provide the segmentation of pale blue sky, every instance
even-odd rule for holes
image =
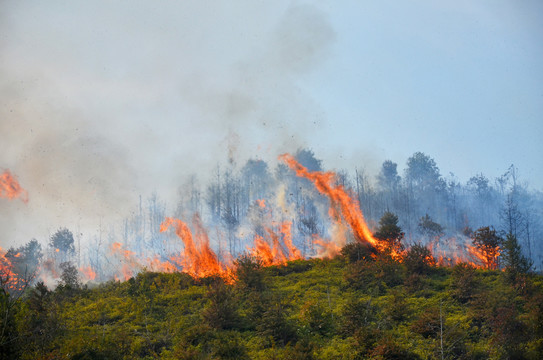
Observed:
[[[328,169],[363,168],[376,175],[381,163],[389,158],[403,167],[408,157],[421,150],[435,159],[444,176],[453,171],[462,183],[480,171],[493,180],[514,162],[522,179],[537,189],[543,190],[543,3],[539,1],[264,1],[158,1],[2,1],[0,7],[0,168],[13,169],[30,193],[29,205],[0,203],[5,215],[1,227],[20,234],[26,241],[40,231],[53,231],[72,222],[91,227],[97,217],[126,216],[140,195],[154,191],[171,199],[188,173],[206,174],[232,151],[240,163],[253,156],[273,161],[278,154],[302,147],[312,148]],[[34,228],[27,226],[27,218],[42,219]]]

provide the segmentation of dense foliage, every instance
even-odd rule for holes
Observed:
[[[436,267],[434,263],[426,261],[428,255],[423,246],[415,247],[402,264],[382,254],[373,256],[364,248],[350,243],[337,258],[293,261],[283,266],[263,267],[257,258],[246,256],[238,260],[236,272],[239,280],[229,284],[217,277],[196,280],[183,273],[170,274],[143,272],[128,281],[82,286],[73,279],[67,279],[53,291],[41,283],[29,288],[18,300],[0,293],[2,310],[0,358],[19,359],[360,359],[368,358],[379,359],[541,359],[543,355],[543,276],[524,273],[522,266],[516,266],[514,283],[509,272],[475,269],[463,263],[452,268]],[[515,244],[511,244],[511,264],[518,262]]]

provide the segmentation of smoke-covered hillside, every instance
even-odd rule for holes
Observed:
[[[506,233],[515,236],[525,256],[533,262],[533,270],[540,271],[542,266],[543,198],[542,193],[530,189],[518,178],[516,168],[512,166],[499,178],[491,180],[480,174],[461,184],[453,175],[444,178],[433,158],[418,151],[407,159],[404,173],[398,173],[396,163],[385,160],[378,175],[366,173],[363,168],[341,170],[334,173],[323,172],[322,163],[311,150],[299,149],[294,157],[310,173],[328,176],[329,187],[342,191],[353,209],[342,209],[337,198],[319,188],[319,182],[299,175],[282,160],[273,168],[262,160],[252,159],[241,165],[231,160],[227,166],[219,167],[211,174],[196,174],[189,176],[179,187],[178,199],[161,199],[154,195],[140,197],[140,206],[121,224],[107,224],[93,235],[77,233],[70,223],[47,239],[31,240],[26,245],[3,252],[4,273],[14,272],[10,286],[17,290],[23,282],[42,280],[52,287],[59,281],[66,266],[74,268],[83,281],[127,280],[144,269],[166,272],[184,271],[197,276],[229,271],[232,263],[240,254],[248,253],[267,258],[268,264],[279,264],[291,259],[335,256],[346,243],[368,240],[372,235],[363,235],[345,212],[360,211],[361,223],[375,233],[387,212],[393,214],[402,234],[401,245],[404,250],[417,243],[429,247],[438,263],[450,266],[469,259],[475,230],[488,226],[504,241]],[[199,177],[212,179],[206,182],[199,181]]]

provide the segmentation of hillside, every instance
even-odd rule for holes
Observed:
[[[126,281],[81,286],[76,277],[67,280],[52,292],[40,283],[31,289],[17,302],[2,294],[3,309],[12,304],[3,322],[1,358],[42,359],[358,359],[364,358],[389,359],[491,359],[541,359],[543,354],[543,276],[477,269],[464,264],[449,268],[432,266],[422,259],[406,258],[401,264],[384,254],[360,258],[360,246],[348,245],[333,259],[295,260],[284,265],[265,267],[253,257],[245,256],[236,262],[236,280],[229,284],[219,277],[194,278],[184,273],[161,273],[143,272]]]

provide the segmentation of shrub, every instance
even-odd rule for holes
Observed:
[[[369,245],[358,242],[353,242],[344,246],[341,250],[341,254],[345,259],[349,263],[354,263],[361,260],[366,261],[372,261],[375,259],[371,256],[375,254],[375,250],[370,247]]]
[[[473,295],[477,288],[476,273],[475,269],[472,265],[465,263],[460,263],[455,265],[452,272],[451,281],[451,296],[461,303],[465,303],[472,299]]]
[[[426,247],[420,244],[415,244],[408,250],[405,256],[404,261],[406,268],[409,273],[423,274],[427,274],[431,268],[435,266],[435,260],[432,255],[431,251]]]
[[[235,273],[237,280],[237,284],[240,288],[244,289],[260,291],[264,289],[264,285],[262,269],[263,265],[262,260],[249,254],[243,254],[234,262],[235,268]]]

